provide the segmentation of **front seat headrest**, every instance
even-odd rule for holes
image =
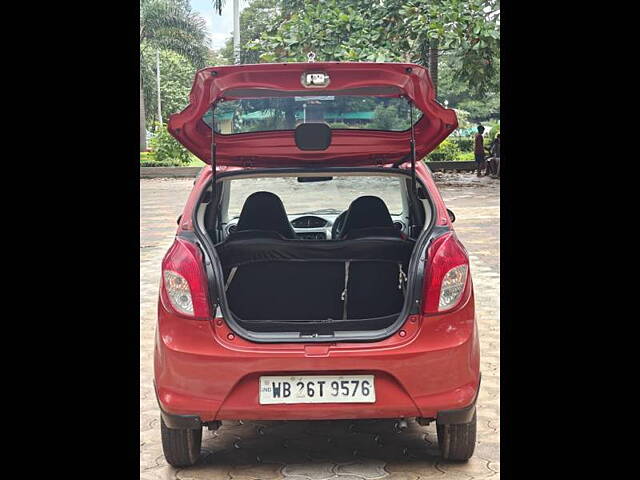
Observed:
[[[243,206],[236,228],[236,232],[250,230],[274,231],[288,239],[295,239],[296,235],[287,217],[284,206],[280,198],[271,192],[262,191],[251,194],[246,200]]]
[[[393,225],[393,221],[386,205],[381,198],[374,196],[363,196],[354,200],[350,205],[340,234],[340,238],[346,238],[351,232],[355,230],[376,228],[377,229],[382,227],[391,229],[389,231],[394,230]]]

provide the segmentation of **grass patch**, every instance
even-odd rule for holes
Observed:
[[[205,163],[193,155],[190,155],[189,162],[185,163],[181,162],[177,160],[169,161],[158,161],[155,156],[154,152],[140,152],[140,166],[143,167],[201,167],[205,165]]]
[[[474,157],[473,153],[469,154],[464,154],[460,156],[453,158],[449,158],[441,160],[437,160],[437,161],[427,159],[426,158],[425,163],[437,165],[438,163],[447,162],[464,162],[475,161],[475,157]]]
[[[195,156],[191,154],[191,158],[189,163],[187,164],[182,164],[182,166],[195,167],[202,167],[206,165],[207,164]]]

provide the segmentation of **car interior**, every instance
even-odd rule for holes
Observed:
[[[329,334],[336,330],[377,330],[391,325],[401,311],[404,303],[408,266],[415,242],[408,234],[404,212],[393,218],[383,199],[374,195],[362,195],[352,200],[347,210],[341,213],[304,215],[291,219],[277,194],[267,191],[256,191],[247,197],[238,218],[229,220],[221,229],[209,228],[224,274],[224,287],[229,307],[240,325],[250,331],[267,332],[298,331],[302,333]],[[424,223],[424,207],[419,222]]]

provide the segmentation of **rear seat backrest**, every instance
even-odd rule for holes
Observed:
[[[236,226],[236,232],[247,231],[275,231],[285,238],[296,239],[295,231],[288,220],[284,206],[280,198],[271,192],[259,191],[251,194],[245,201]]]
[[[378,231],[378,236],[382,230],[385,236],[398,237],[397,233],[393,227],[393,221],[385,202],[380,198],[376,196],[362,196],[355,199],[350,205],[345,218],[340,234],[341,239],[355,238],[355,234],[359,230],[374,229]],[[364,236],[359,233],[359,237]]]
[[[263,261],[239,266],[226,292],[231,309],[239,318],[246,320],[313,320],[338,319],[342,317],[342,307],[339,301],[343,289],[344,267],[342,262],[308,262],[301,267],[299,262],[283,261]]]

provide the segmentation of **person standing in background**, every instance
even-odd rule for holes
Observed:
[[[497,133],[495,138],[490,147],[492,159],[492,165],[491,172],[494,179],[500,176],[500,133]]]
[[[486,149],[490,156],[485,160],[486,166],[485,176],[490,174],[492,178],[495,178],[497,171],[497,167],[499,160],[500,136],[499,138],[499,132],[491,143],[489,149]]]
[[[482,170],[484,166],[485,152],[483,141],[483,133],[485,129],[482,125],[478,125],[477,130],[478,133],[475,136],[474,150],[476,166],[477,170],[477,176],[480,177]]]

